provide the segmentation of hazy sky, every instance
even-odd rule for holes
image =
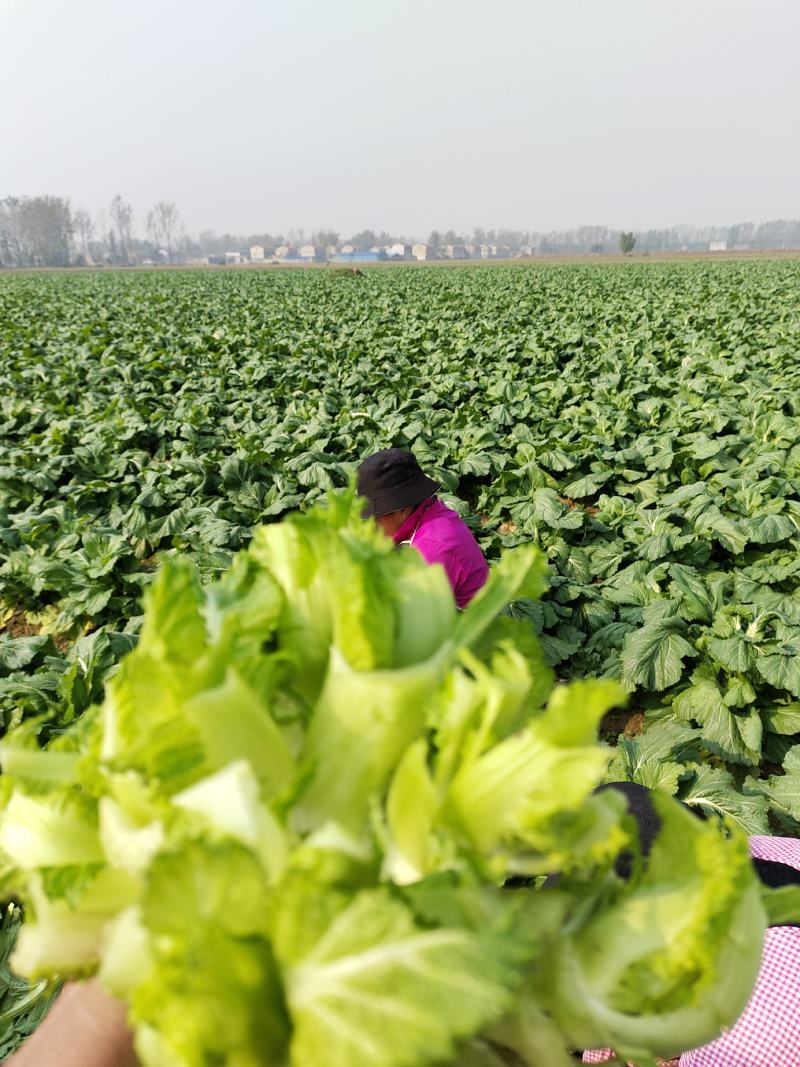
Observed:
[[[346,234],[364,227],[425,236],[432,227],[470,229],[474,224],[550,230],[588,222],[637,227],[685,222],[717,223],[800,216],[800,0],[171,0],[0,0],[0,194],[58,193],[96,214],[118,192],[133,203],[139,221],[157,198],[176,201],[187,228],[240,232],[329,226]]]

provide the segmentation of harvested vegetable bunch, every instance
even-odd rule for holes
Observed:
[[[444,572],[400,551],[359,518],[358,502],[346,493],[309,513],[261,529],[220,580],[204,587],[190,562],[169,560],[148,592],[141,640],[112,679],[105,699],[42,752],[32,726],[22,725],[4,740],[0,845],[12,869],[7,882],[28,909],[13,964],[23,975],[98,976],[108,989],[126,1001],[144,1067],[262,1067],[400,1067],[451,1062],[478,1067],[510,1062],[568,1064],[568,1047],[613,1046],[623,1055],[666,1054],[711,1038],[743,1008],[758,971],[765,918],[743,837],[696,821],[668,797],[657,803],[664,825],[646,865],[637,854],[636,834],[615,791],[593,794],[611,754],[595,742],[598,720],[623,694],[608,679],[553,687],[553,677],[528,626],[499,613],[514,598],[539,595],[544,585],[544,558],[531,546],[506,555],[469,609],[458,614]],[[556,888],[516,891],[501,887],[508,876],[562,872]],[[633,876],[625,883],[614,872],[620,849],[634,852]]]

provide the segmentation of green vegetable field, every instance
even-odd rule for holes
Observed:
[[[348,483],[361,457],[388,445],[410,447],[473,528],[490,561],[520,544],[538,546],[548,570],[521,551],[537,581],[497,577],[497,605],[520,621],[514,646],[530,659],[527,701],[539,707],[553,680],[598,679],[585,716],[575,687],[549,715],[575,716],[575,737],[535,721],[563,760],[596,760],[585,731],[614,746],[608,779],[636,780],[753,833],[800,833],[800,261],[367,270],[360,276],[327,270],[0,275],[0,733],[11,732],[3,769],[21,781],[0,836],[7,853],[15,818],[44,826],[41,792],[80,782],[100,803],[100,844],[64,847],[58,863],[81,874],[109,855],[103,820],[119,804],[118,828],[147,807],[186,844],[171,805],[202,813],[219,802],[196,775],[226,773],[205,733],[201,758],[164,708],[163,747],[154,751],[130,704],[118,699],[84,716],[116,674],[120,694],[162,657],[165,692],[187,684],[172,674],[195,647],[206,672],[192,681],[190,718],[210,713],[209,691],[235,686],[222,661],[241,654],[249,686],[279,685],[247,659],[283,617],[246,567],[263,568],[267,585],[277,578],[307,634],[302,679],[279,682],[315,707],[311,725],[300,715],[320,775],[309,788],[301,765],[274,783],[275,809],[303,834],[321,832],[324,811],[355,837],[362,832],[369,798],[332,784],[385,777],[399,760],[405,778],[393,780],[381,843],[383,870],[437,878],[454,858],[487,873],[508,830],[499,797],[513,807],[515,780],[508,776],[491,795],[491,759],[524,720],[511,714],[479,768],[445,718],[435,753],[405,734],[354,769],[324,711],[338,699],[322,681],[329,637],[359,671],[418,666],[441,648],[467,648],[507,681],[522,669],[498,659],[502,634],[478,613],[445,620],[437,591],[416,573],[394,573],[373,544],[379,581],[417,590],[431,610],[431,629],[412,639],[394,618],[375,617],[355,633],[333,601],[317,619],[312,597],[278,531],[303,530],[314,566],[355,537],[348,514],[304,527],[280,521]],[[451,906],[433,889],[396,897],[369,881],[343,912],[331,896],[314,920],[321,944],[334,951],[324,924],[338,913],[344,942],[374,927],[377,940],[416,921],[443,930],[458,909],[462,939],[429,966],[478,966],[486,981],[434,1049],[424,1021],[408,1035],[410,1054],[442,1059],[488,1024],[487,1002],[505,1011],[521,965],[507,936],[509,916],[485,912],[497,952],[472,933],[478,906],[465,895]],[[381,1065],[360,1012],[335,1020],[333,964],[308,943],[277,938],[252,918],[252,953],[270,953],[268,985],[284,965],[298,978],[287,986],[296,1064]],[[213,1030],[250,1026],[246,1003],[226,1003],[200,1028],[172,1041],[168,1011],[191,1013],[186,1005],[159,1005],[160,990],[181,979],[167,958],[144,984],[105,960],[122,997],[136,987],[144,1062],[258,1064],[216,1047]],[[570,1048],[610,1040],[630,1053],[668,1053],[676,1031],[663,1017],[647,1042],[622,1024],[608,1032],[588,1017],[570,1030],[564,1000],[539,990],[535,1002]],[[105,919],[136,903],[150,924],[156,894],[169,898],[168,860],[136,855],[136,876],[151,863],[147,892],[108,880]],[[67,890],[29,881],[55,846],[44,841],[25,868],[25,886],[44,918],[21,939],[32,973],[48,955],[48,900]],[[135,798],[76,758],[100,749],[115,773],[134,769],[154,776],[154,793]],[[515,873],[540,874],[565,862],[546,822],[514,833],[552,867],[519,860]],[[401,798],[428,794],[425,766],[448,799],[421,837]],[[276,906],[290,932],[310,900],[298,868]],[[281,1056],[290,1028],[278,1008],[260,1038]],[[583,825],[570,831],[579,862],[606,863]],[[253,851],[216,855],[215,864],[239,864],[244,885],[263,842]],[[27,1031],[13,1007],[0,1016],[0,1042]],[[408,995],[408,1014],[443,992],[432,984]],[[227,785],[245,797],[264,789],[238,770]],[[189,938],[167,909],[151,929]],[[209,594],[202,610],[200,589],[178,556],[193,560]],[[710,1014],[680,1017],[703,1040]],[[629,693],[627,709],[601,715],[618,702],[612,680]],[[25,986],[7,990],[38,1021]],[[553,958],[554,974],[575,965],[562,946]],[[475,1045],[463,1063],[498,1064]],[[747,907],[731,884],[727,912]],[[211,636],[200,638],[191,614],[205,617]],[[341,1032],[357,1028],[358,1056]],[[256,965],[231,951],[231,969]],[[377,998],[383,987],[366,984],[358,996]],[[396,643],[375,645],[385,623]],[[500,1043],[522,1054],[507,1027]],[[484,801],[486,824],[468,821]],[[463,859],[466,838],[481,860]],[[567,788],[551,767],[550,788]],[[186,864],[207,862],[188,848]],[[264,887],[284,876],[269,868]],[[152,599],[144,628],[142,596]]]
[[[208,576],[220,572],[256,525],[308,504],[329,487],[344,485],[359,458],[377,446],[409,446],[458,501],[489,555],[522,540],[542,545],[552,566],[551,590],[531,616],[548,658],[562,676],[619,676],[653,728],[623,752],[629,774],[736,812],[751,830],[765,829],[768,803],[781,820],[800,815],[800,657],[800,264],[741,264],[374,271],[360,277],[322,272],[1,277],[2,415],[0,585],[7,637],[47,632],[0,645],[0,700],[6,726],[23,714],[46,714],[56,724],[67,722],[98,696],[104,674],[132,642],[142,589],[151,580],[158,554],[187,550]]]

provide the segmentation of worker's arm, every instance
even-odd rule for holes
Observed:
[[[15,1055],[7,1063],[7,1067],[136,1067],[138,1061],[133,1051],[133,1038],[126,1025],[124,1006],[104,992],[96,982],[67,985],[41,1025]]]

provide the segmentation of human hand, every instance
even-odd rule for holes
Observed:
[[[138,1061],[133,1049],[133,1036],[126,1024],[126,1015],[124,1005],[107,994],[97,982],[68,984],[61,993],[43,1023],[7,1063],[7,1067],[137,1067]]]

